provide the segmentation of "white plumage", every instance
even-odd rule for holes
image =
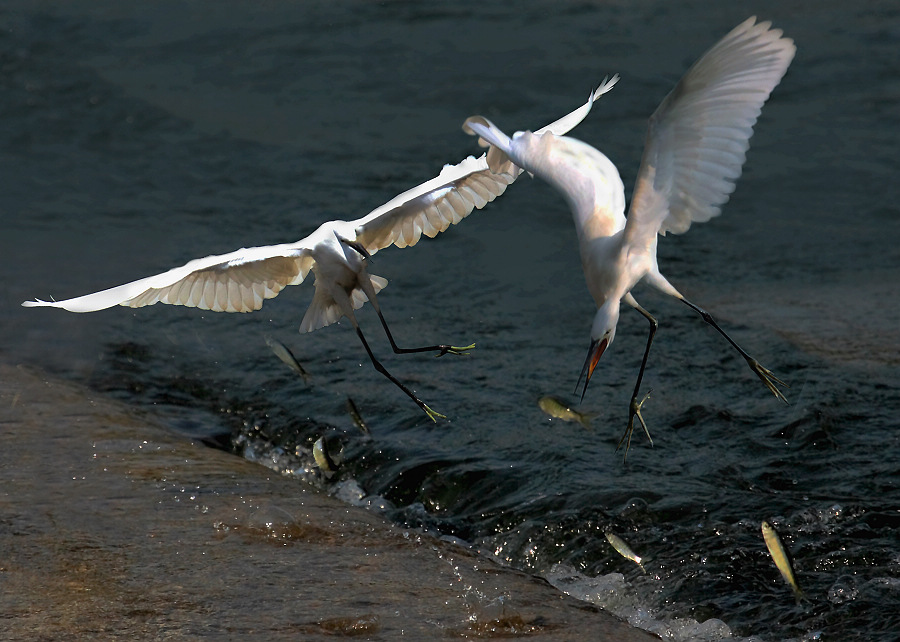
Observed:
[[[582,398],[601,355],[613,341],[622,300],[641,312],[650,321],[650,334],[631,402],[628,425],[623,438],[627,452],[636,416],[650,438],[640,409],[645,399],[638,401],[640,386],[657,323],[636,301],[630,291],[641,280],[685,302],[726,338],[739,352],[776,397],[786,400],[776,385],[785,385],[738,346],[704,310],[686,300],[658,270],[656,251],[658,235],[687,232],[692,222],[704,222],[720,214],[741,173],[753,128],[763,104],[785,73],[796,51],[792,40],[781,36],[783,32],[751,17],[726,35],[691,67],[650,118],[643,156],[627,218],[624,187],[616,167],[606,156],[586,143],[553,133],[517,132],[511,139],[488,120],[478,115],[467,120],[464,129],[506,154],[513,163],[548,181],[564,195],[573,213],[586,282],[598,308],[592,327],[591,343],[582,373],[585,378]]]
[[[383,368],[371,353],[353,313],[368,300],[374,305],[395,352],[437,351],[441,354],[461,352],[464,348],[443,345],[409,349],[397,348],[379,308],[375,294],[387,285],[387,279],[367,273],[367,258],[392,244],[401,248],[415,245],[423,235],[433,237],[500,196],[522,171],[494,149],[476,158],[471,156],[456,165],[446,165],[438,176],[399,195],[362,218],[351,221],[336,220],[323,223],[314,233],[295,243],[239,249],[230,253],[197,259],[163,273],[98,292],[60,301],[25,301],[25,307],[53,307],[81,313],[101,310],[117,305],[140,307],[160,302],[220,312],[249,312],[260,309],[264,301],[278,295],[285,287],[302,283],[311,271],[316,275],[314,297],[300,325],[301,332],[313,331],[346,316],[354,326],[376,368],[408,394],[433,419],[437,415]],[[603,82],[582,106],[539,131],[562,135],[586,118],[595,100],[611,89],[619,78],[615,76]]]

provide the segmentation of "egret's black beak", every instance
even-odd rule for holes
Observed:
[[[575,392],[577,395],[577,390],[582,378],[585,378],[584,387],[582,391],[581,398],[583,400],[590,380],[595,369],[601,357],[608,345],[608,340],[605,336],[602,340],[593,340],[590,345],[585,362],[580,375],[576,383]]]
[[[367,250],[361,243],[354,241],[350,241],[342,237],[337,236],[341,243],[352,249],[365,258],[371,260],[371,254]]]

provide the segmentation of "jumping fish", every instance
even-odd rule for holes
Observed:
[[[316,463],[328,479],[336,473],[343,458],[343,445],[337,435],[320,436],[313,445],[313,455]]]
[[[761,528],[764,540],[776,566],[785,580],[791,587],[798,602],[804,597],[795,577],[789,557],[778,535],[772,526],[768,522],[762,521]]]
[[[267,344],[275,355],[282,361],[303,378],[305,382],[309,381],[310,377],[309,373],[305,370],[292,353],[285,345],[270,336],[266,335],[265,340]]]
[[[567,421],[580,423],[584,428],[590,428],[590,420],[593,415],[588,413],[584,413],[574,410],[561,400],[551,396],[545,396],[539,399],[538,404],[539,408],[548,415],[552,417]]]
[[[349,396],[346,401],[346,406],[347,410],[355,424],[359,427],[362,432],[368,435],[370,432],[368,427],[362,418],[353,400]]]
[[[626,542],[616,535],[610,532],[605,533],[606,538],[616,551],[625,558],[635,562],[646,574],[646,570],[642,565],[643,558],[635,553]]]

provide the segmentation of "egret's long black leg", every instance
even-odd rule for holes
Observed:
[[[356,331],[375,369],[386,377],[398,387],[418,405],[428,416],[432,421],[436,421],[436,418],[445,418],[447,417],[434,411],[421,400],[403,384],[392,375],[389,372],[376,358],[370,348],[360,328],[357,325]]]
[[[648,338],[640,369],[630,403],[628,424],[625,432],[618,445],[617,450],[625,443],[625,459],[627,459],[627,454],[630,444],[634,426],[634,419],[637,417],[652,447],[652,439],[641,413],[642,407],[651,394],[652,390],[638,403],[638,398],[643,377],[647,363],[652,342],[658,327],[658,321],[639,305],[633,306],[649,321],[650,327]]]
[[[710,325],[726,339],[740,354],[746,361],[751,369],[763,382],[770,391],[779,399],[788,403],[785,397],[782,393],[776,386],[776,384],[789,388],[788,384],[779,379],[775,375],[747,353],[719,326],[711,315],[703,309],[687,300],[683,298],[681,300],[692,309],[702,316],[704,321]]]
[[[394,353],[399,354],[426,352],[438,352],[438,357],[448,353],[460,355],[473,348],[475,344],[463,347],[459,347],[442,344],[438,345],[413,348],[400,348],[394,339],[387,323],[381,311],[376,294],[371,282],[371,278],[364,269],[358,275],[358,282],[359,286],[363,291],[377,314],[383,327]],[[342,239],[342,242],[355,249],[354,244]]]
[[[440,344],[442,345],[437,345],[413,348],[400,348],[396,343],[385,319],[378,306],[374,306],[394,353],[401,354],[427,352],[438,352],[438,356],[442,356],[448,353],[457,355],[466,354],[466,351],[473,349],[475,344],[463,347]]]

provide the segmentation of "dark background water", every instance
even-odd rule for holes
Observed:
[[[894,640],[900,627],[900,389],[898,159],[900,124],[900,9],[892,2],[673,3],[649,1],[594,3],[531,2],[514,8],[461,1],[451,5],[387,3],[6,2],[0,9],[0,268],[0,359],[43,367],[165,418],[176,431],[205,438],[224,434],[245,454],[305,476],[307,446],[325,430],[344,433],[347,460],[340,476],[325,483],[351,497],[357,487],[393,519],[458,537],[513,565],[545,574],[576,573],[583,583],[623,572],[628,597],[595,599],[637,619],[721,618],[735,635],[767,639]],[[610,156],[630,187],[639,162],[646,119],[691,61],[753,12],[773,21],[798,43],[798,56],[762,114],[743,176],[722,217],[659,243],[661,269],[686,296],[710,309],[745,348],[791,384],[788,408],[776,402],[721,339],[682,305],[647,291],[639,299],[662,322],[644,384],[655,391],[644,411],[656,446],[637,440],[625,466],[615,451],[646,334],[641,316],[624,311],[615,344],[603,359],[582,408],[597,414],[590,429],[546,417],[536,403],[546,393],[571,400],[595,308],[584,285],[566,204],[543,183],[522,178],[503,198],[432,241],[379,253],[371,270],[392,282],[379,299],[400,343],[477,342],[468,357],[392,356],[369,306],[359,316],[374,348],[390,370],[451,421],[434,425],[371,367],[346,322],[303,336],[295,334],[313,288],[291,288],[254,315],[221,315],[165,306],[82,315],[19,308],[24,298],[75,296],[165,270],[199,256],[302,238],[327,219],[357,217],[477,150],[459,126],[469,114],[483,113],[507,131],[540,127],[579,105],[606,74],[620,72],[622,80],[574,133]],[[762,519],[774,523],[786,541],[809,601],[796,606],[767,554],[758,529]],[[314,377],[307,385],[272,355],[263,339],[267,333],[288,345]],[[602,535],[609,527],[651,558],[646,574],[613,552]],[[352,395],[373,432],[370,439],[356,431],[344,407]]]

